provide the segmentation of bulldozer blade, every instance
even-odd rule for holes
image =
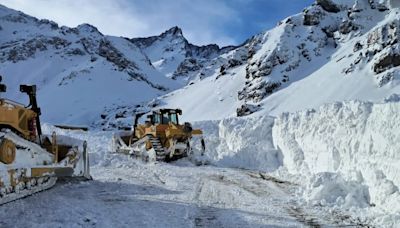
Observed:
[[[73,168],[69,167],[58,167],[54,169],[55,176],[58,177],[69,177],[73,176],[74,170]]]
[[[80,175],[75,175],[75,169],[71,167],[56,167],[54,168],[55,176],[58,177],[63,177],[80,178],[88,180],[92,180],[92,178],[90,174],[90,170],[89,157],[87,149],[87,141],[84,141],[83,146],[82,157],[79,159],[82,159],[83,169],[80,173]]]
[[[61,125],[53,125],[56,127],[61,129],[70,130],[77,130],[86,131],[84,132],[88,131],[88,127],[79,126],[75,126]]]

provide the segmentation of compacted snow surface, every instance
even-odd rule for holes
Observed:
[[[4,227],[154,227],[248,227],[285,226],[289,227],[313,224],[326,223],[310,209],[299,207],[291,192],[297,187],[293,184],[264,180],[257,172],[211,167],[193,167],[190,162],[184,161],[172,164],[157,164],[149,165],[129,159],[118,157],[119,165],[111,164],[105,167],[93,167],[92,172],[94,180],[89,182],[62,182],[52,189],[34,196],[5,205],[0,208],[2,213],[0,225]],[[24,219],[16,219],[22,215]]]

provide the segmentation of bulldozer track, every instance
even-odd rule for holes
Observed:
[[[26,180],[23,185],[19,185],[15,187],[1,187],[0,190],[0,205],[2,205],[16,200],[21,199],[34,194],[48,189],[52,187],[56,184],[57,178],[55,177],[42,177],[38,178],[30,178]]]
[[[166,158],[167,157],[166,152],[159,139],[153,136],[151,136],[150,135],[149,140],[151,144],[153,149],[155,150],[156,154],[156,160],[159,161],[164,161]]]
[[[27,168],[14,168],[6,167],[5,173],[8,173],[10,171],[14,172],[14,178],[18,178],[18,183],[14,186],[2,184],[0,186],[0,205],[8,203],[12,201],[27,197],[28,196],[48,189],[55,185],[57,177],[46,176],[38,177],[25,177],[27,176],[15,177],[20,173],[28,173]],[[14,143],[17,150],[28,150],[35,151],[35,148],[27,146],[20,142],[13,140],[13,136],[12,136],[5,132],[4,133],[5,129],[1,129],[0,136],[0,142],[5,139],[11,140]],[[8,174],[4,176],[2,176],[3,180],[9,180]],[[17,137],[21,137],[19,135],[14,133]]]

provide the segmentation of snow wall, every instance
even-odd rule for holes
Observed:
[[[365,186],[365,191],[354,193],[353,197],[360,197],[361,193],[365,200],[357,199],[361,204],[365,203],[374,204],[378,206],[384,205],[388,208],[400,210],[400,197],[398,188],[400,181],[400,102],[389,102],[377,104],[356,101],[352,102],[338,103],[323,106],[318,110],[313,110],[289,114],[283,114],[276,119],[273,129],[273,138],[275,146],[281,150],[284,156],[283,163],[289,172],[306,176],[325,172],[338,173],[350,184],[358,183]],[[338,178],[325,174],[326,179],[331,181]]]
[[[383,103],[376,103],[352,101],[324,105],[317,110],[310,110],[293,113],[284,113],[277,117],[245,118],[238,119],[234,118],[217,121],[206,121],[196,123],[197,127],[203,128],[206,138],[207,156],[214,164],[224,166],[272,171],[283,169],[303,180],[307,190],[303,193],[306,198],[317,205],[325,205],[330,204],[336,206],[364,208],[370,207],[378,209],[395,224],[400,221],[400,195],[399,191],[400,181],[400,100],[398,96],[393,96]]]
[[[231,118],[218,121],[204,121],[195,123],[193,127],[202,129],[205,137],[206,147],[206,158],[217,166],[262,170],[271,172],[279,168],[282,164],[282,156],[279,150],[275,149],[273,145],[272,134],[272,129],[274,122],[274,117],[263,117],[259,118]]]

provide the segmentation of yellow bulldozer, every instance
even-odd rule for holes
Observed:
[[[147,120],[142,124],[138,124],[139,119],[147,113],[139,113],[135,116],[132,130],[129,132],[124,132],[114,135],[112,144],[113,146],[112,151],[132,155],[130,156],[138,157],[145,161],[165,161],[167,162],[188,156],[192,152],[194,139],[197,138],[201,145],[201,153],[204,153],[205,147],[205,143],[203,137],[203,132],[199,129],[193,129],[190,123],[179,124],[179,116],[182,115],[182,111],[178,109],[157,109],[147,116]]]
[[[32,194],[52,187],[56,182],[57,178],[62,177],[76,177],[82,179],[90,179],[88,154],[86,149],[87,143],[76,142],[74,143],[72,139],[64,137],[57,137],[54,132],[51,136],[43,136],[40,121],[41,110],[38,106],[36,98],[36,86],[32,85],[20,85],[20,92],[28,94],[30,102],[27,106],[0,97],[0,205]],[[6,92],[6,86],[0,83],[0,93]],[[0,82],[3,80],[0,75]]]

